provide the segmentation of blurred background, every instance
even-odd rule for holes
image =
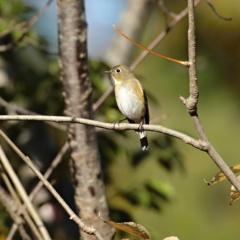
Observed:
[[[161,239],[168,236],[177,235],[181,240],[204,239],[219,240],[238,239],[240,202],[229,206],[230,183],[226,181],[210,187],[203,180],[209,181],[219,170],[207,154],[191,147],[176,139],[156,133],[149,132],[150,148],[147,153],[141,152],[138,136],[133,132],[118,132],[98,130],[99,145],[105,177],[107,198],[111,209],[111,217],[113,221],[133,221],[142,225],[149,230],[153,239]],[[200,94],[198,110],[201,121],[210,141],[230,167],[239,163],[240,121],[240,70],[239,66],[240,52],[240,5],[238,0],[221,1],[214,0],[210,1],[222,15],[233,18],[229,22],[218,17],[205,1],[201,1],[196,8],[197,66]],[[63,115],[64,103],[62,96],[62,86],[59,79],[57,27],[57,7],[55,1],[27,34],[28,41],[21,42],[17,47],[1,53],[0,58],[0,96],[8,102],[43,115]],[[135,74],[145,87],[149,101],[151,123],[158,124],[186,133],[194,137],[198,137],[185,107],[179,99],[180,95],[188,98],[188,68],[150,54],[133,70]],[[86,14],[88,25],[88,44],[90,73],[94,89],[93,97],[95,101],[111,86],[110,80],[104,75],[104,71],[112,67],[118,59],[129,65],[138,57],[142,50],[131,44],[131,53],[128,58],[120,57],[120,49],[112,60],[111,53],[114,45],[119,50],[115,39],[121,39],[112,27],[115,23],[125,34],[132,23],[131,17],[127,18],[126,12],[131,1],[118,0],[86,1]],[[66,140],[66,134],[43,123],[27,122],[3,122],[1,126],[12,140],[45,171]],[[187,4],[187,0],[167,0],[165,4],[165,13],[158,1],[150,1],[141,21],[141,27],[135,31],[134,40],[145,46],[149,45]],[[1,32],[16,24],[31,19],[48,1],[27,1],[0,0]],[[36,203],[43,212],[49,205],[53,216],[53,221],[48,214],[45,220],[52,231],[55,239],[76,239],[77,230],[60,207],[56,206],[55,201],[49,196]],[[187,17],[180,21],[158,45],[153,51],[181,60],[187,60]],[[53,174],[52,180],[56,180],[55,186],[69,204],[73,205],[73,195],[66,156]],[[112,94],[95,112],[95,119],[110,122],[122,119]],[[29,191],[37,181],[21,163],[9,149],[9,157]],[[12,221],[0,206],[0,232],[7,234]],[[1,45],[18,38],[21,32],[19,30],[0,38]],[[14,114],[15,111],[5,107],[1,104],[1,114]],[[122,38],[123,46],[129,42]]]

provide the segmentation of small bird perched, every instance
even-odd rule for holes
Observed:
[[[142,124],[149,124],[149,114],[148,103],[147,98],[142,85],[137,79],[129,68],[125,65],[118,65],[114,67],[109,71],[105,72],[111,75],[113,82],[116,100],[118,107],[122,113],[126,118],[122,120],[127,119],[131,123],[140,123],[139,128],[137,131],[139,135],[142,149],[144,151],[148,149],[148,142],[146,133],[143,129]]]

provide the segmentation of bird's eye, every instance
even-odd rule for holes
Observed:
[[[118,74],[121,70],[120,69],[116,69],[116,71]]]

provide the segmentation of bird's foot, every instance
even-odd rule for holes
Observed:
[[[119,123],[120,123],[128,118],[124,118],[124,119],[117,121],[113,122],[114,126],[113,124],[114,129],[116,129],[116,124],[117,126],[118,127],[119,127]]]
[[[142,132],[144,130],[143,126],[143,122],[140,122],[139,126],[137,131]]]

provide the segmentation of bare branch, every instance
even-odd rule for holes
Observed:
[[[12,120],[25,121],[47,121],[58,122],[73,123],[77,123],[94,126],[97,127],[109,130],[115,130],[120,131],[131,130],[135,130],[139,129],[139,124],[121,123],[117,124],[113,123],[109,123],[101,122],[89,119],[71,117],[61,116],[46,116],[38,115],[40,116],[18,115],[1,115],[0,117],[0,121]],[[203,141],[200,141],[193,138],[183,133],[164,127],[160,125],[143,125],[144,130],[149,131],[162,133],[179,139],[190,145],[194,146],[194,147],[203,151],[205,151],[206,147]]]
[[[93,107],[93,111],[96,111],[107,98],[113,91],[113,86],[112,86],[107,89],[109,90],[106,90],[102,96],[98,99],[96,103],[94,103]]]
[[[30,20],[29,21],[18,24],[12,28],[7,30],[4,32],[2,32],[0,37],[3,37],[8,34],[14,31],[18,30],[22,30],[22,35],[17,39],[5,45],[0,45],[0,52],[4,52],[9,50],[16,46],[17,44],[23,40],[31,28],[38,20],[42,15],[48,8],[54,0],[49,0],[45,6]]]
[[[180,98],[186,106],[189,113],[193,121],[195,128],[197,131],[200,138],[207,146],[206,151],[215,163],[221,170],[226,176],[235,188],[240,192],[240,182],[229,167],[224,161],[209,141],[201,123],[197,112],[197,108],[199,92],[197,79],[196,72],[196,55],[195,28],[194,9],[194,5],[193,0],[188,0],[188,8],[189,12],[188,17],[189,15],[188,22],[189,20],[188,39],[189,63],[190,63],[189,70],[189,90],[190,94],[187,100],[180,96]]]
[[[143,125],[144,130],[162,133],[177,138],[190,145],[202,151],[208,152],[209,155],[221,170],[228,178],[230,182],[234,185],[236,189],[240,192],[240,183],[229,167],[227,165],[208,140],[198,117],[199,116],[193,116],[192,118],[196,128],[200,129],[201,134],[206,136],[202,139],[197,140],[183,133],[164,127],[160,125]],[[71,117],[51,116],[41,116],[15,115],[9,116],[11,115],[0,115],[0,121],[3,120],[36,121],[47,121],[73,123],[78,123],[102,128],[110,130],[116,130],[120,131],[129,130],[136,130],[139,128],[139,124],[135,124],[123,123],[119,124],[107,123],[97,121],[88,119]]]
[[[195,30],[194,8],[193,1],[191,0],[192,1],[189,0],[188,3],[189,14],[188,15],[189,22],[188,35],[188,44],[189,64],[189,88],[190,94],[185,103],[187,109],[190,114],[191,115],[195,114],[197,110],[197,107],[199,92],[197,80],[196,71],[196,51]]]
[[[156,47],[159,42],[165,37],[170,30],[172,30],[175,25],[180,22],[183,18],[187,16],[188,12],[188,8],[185,8],[184,10],[179,13],[169,25],[167,29],[163,31],[153,40],[151,44],[146,47],[151,50],[155,47]],[[113,91],[113,87],[111,86],[97,101],[94,105],[95,109],[94,107],[95,111],[102,103]],[[130,66],[131,69],[135,69],[138,64],[149,54],[149,51],[145,50],[139,55],[139,56]],[[196,0],[195,3],[195,7],[200,1],[202,0]]]
[[[19,226],[15,220],[15,218],[19,218],[22,214],[23,217],[22,222],[25,219],[25,220],[29,229],[31,229],[33,234],[35,235],[38,240],[42,240],[42,237],[37,227],[29,215],[28,211],[25,211],[17,193],[9,178],[5,172],[4,173],[4,169],[2,169],[1,176],[12,198],[12,201],[14,201],[12,204],[13,206],[16,205],[16,209],[14,212],[14,216],[12,216],[10,212],[9,212],[11,216],[15,223],[14,225],[18,227],[21,232],[21,226]],[[7,239],[7,240],[11,240],[13,235],[11,234],[14,232],[10,231],[8,236]],[[26,225],[25,223],[24,226]]]
[[[14,112],[22,114],[33,115],[39,115],[38,113],[34,112],[22,107],[17,105],[13,103],[9,103],[6,101],[0,96],[0,105],[4,107],[7,111],[7,112],[11,113]],[[62,131],[66,131],[66,127],[62,125],[55,123],[53,123],[49,122],[48,124],[53,127],[57,129]]]
[[[71,220],[75,221],[82,230],[88,234],[93,235],[99,240],[103,240],[103,239],[99,233],[98,233],[94,227],[86,225],[73,211],[62,198],[52,186],[44,177],[40,171],[36,168],[32,162],[29,157],[25,156],[21,151],[8,137],[1,129],[0,131],[0,135],[9,145],[28,166],[36,175],[43,183],[45,186],[65,210],[69,215]],[[38,225],[39,227],[43,225]]]
[[[30,236],[27,233],[24,227],[24,221],[22,217],[20,215],[16,214],[17,210],[17,207],[13,200],[4,189],[0,186],[0,201],[1,203],[5,208],[15,223],[17,227],[18,226],[21,237],[26,240],[31,240]]]
[[[172,17],[172,18],[176,17],[177,14],[169,10],[165,5],[164,0],[158,0],[158,4],[160,8],[163,12],[165,15],[168,15]],[[166,18],[166,16],[164,17]]]
[[[176,62],[182,65],[187,66],[189,65],[189,63],[185,61],[182,61],[171,58],[156,52],[152,51],[152,50],[147,48],[136,42],[127,36],[123,33],[114,25],[113,26],[113,27],[118,33],[131,42],[137,46],[151,53],[161,57],[167,59],[171,61]]]
[[[51,239],[43,223],[33,205],[29,199],[26,192],[21,183],[18,177],[14,171],[12,167],[4,153],[1,146],[0,147],[0,160],[3,167],[7,173],[10,177],[19,195],[23,201],[26,205],[29,212],[40,232],[44,240],[49,240]]]
[[[232,17],[226,17],[222,15],[218,12],[214,6],[209,0],[205,0],[210,7],[217,16],[222,19],[227,21],[231,21],[232,19]]]
[[[168,32],[173,29],[173,27],[179,23],[183,18],[187,16],[188,12],[188,8],[186,8],[180,12],[173,20],[169,25],[167,29],[161,32],[152,42],[149,46],[147,46],[148,49],[152,49],[157,46],[158,43],[165,37],[166,37]],[[131,64],[130,68],[133,69],[150,53],[148,51],[144,50],[135,61]],[[194,4],[195,4],[195,6],[200,3],[201,0],[196,0]]]
[[[24,42],[25,42],[44,52],[50,55],[57,56],[58,56],[58,53],[57,52],[53,52],[48,49],[47,48],[47,47],[33,39],[26,36],[25,35]]]
[[[43,176],[47,179],[48,179],[53,171],[58,165],[61,161],[64,154],[65,154],[69,147],[69,144],[66,142],[63,146],[60,151],[54,159],[49,167],[46,172],[45,172]],[[31,192],[28,199],[33,200],[34,198],[42,187],[43,187],[43,183],[44,182],[40,181],[38,183]],[[17,229],[17,225],[15,224],[14,223],[10,231],[11,232],[11,236],[15,236],[14,235]],[[25,207],[27,206],[23,205],[23,209],[25,209]],[[7,239],[10,240],[10,239],[11,238]],[[23,212],[25,212],[24,210]]]
[[[154,1],[150,0],[138,1],[136,5],[136,0],[128,0],[125,10],[122,14],[121,19],[119,24],[122,31],[132,39],[137,39],[142,29],[143,23],[146,20],[153,5]],[[127,41],[121,37],[117,36],[110,45],[105,53],[104,52],[103,58],[106,63],[111,66],[118,65],[116,64],[124,63],[128,65],[132,60],[134,45]]]

